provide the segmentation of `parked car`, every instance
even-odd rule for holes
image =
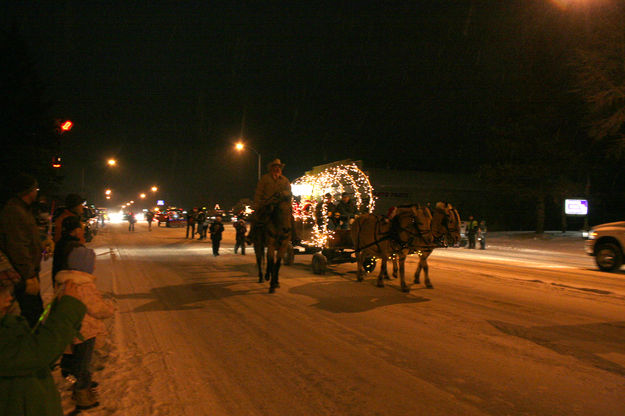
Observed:
[[[186,224],[185,216],[185,212],[181,209],[169,209],[160,212],[156,215],[156,219],[158,222],[158,226],[161,226],[161,223],[164,223],[166,227],[170,227],[183,226]]]
[[[619,269],[623,263],[625,242],[625,221],[608,223],[595,226],[589,231],[585,246],[586,253],[595,257],[596,263],[600,270],[605,271],[615,271]]]

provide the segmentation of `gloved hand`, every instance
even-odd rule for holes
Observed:
[[[53,255],[55,246],[54,241],[49,238],[42,242],[44,260],[47,260]]]
[[[40,287],[39,280],[36,276],[25,280],[26,287],[25,288],[25,293],[31,295],[35,295],[39,294],[40,290]]]

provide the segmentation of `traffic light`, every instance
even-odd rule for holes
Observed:
[[[70,131],[73,126],[73,122],[69,120],[66,120],[66,121],[62,123],[60,127],[62,131]]]
[[[59,156],[54,156],[52,162],[52,167],[55,168],[61,168],[62,166],[61,161],[61,157]]]

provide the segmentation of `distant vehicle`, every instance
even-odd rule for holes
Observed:
[[[585,244],[585,250],[587,254],[595,257],[596,263],[600,270],[610,272],[617,271],[623,263],[625,242],[625,221],[608,223],[595,226],[588,232],[588,239]]]
[[[156,220],[158,221],[158,226],[161,226],[161,223],[164,223],[166,227],[170,227],[183,226],[186,224],[185,213],[182,209],[170,209],[159,212],[156,216]]]

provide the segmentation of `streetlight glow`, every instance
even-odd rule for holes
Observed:
[[[258,180],[260,180],[261,176],[261,154],[256,150],[250,146],[246,147],[253,151],[257,155],[258,159]],[[235,144],[235,148],[237,151],[241,151],[245,149],[246,145],[242,142],[240,141]]]
[[[158,191],[158,187],[156,186],[152,186],[151,190],[152,192],[156,192]]]
[[[139,197],[143,199],[146,198],[146,194],[144,193],[142,193],[138,196],[141,196]]]
[[[105,195],[111,195],[112,192],[111,189],[107,189],[105,192]]]
[[[107,164],[110,166],[116,166],[117,162],[116,160],[111,158],[111,160],[110,158],[107,162]]]

